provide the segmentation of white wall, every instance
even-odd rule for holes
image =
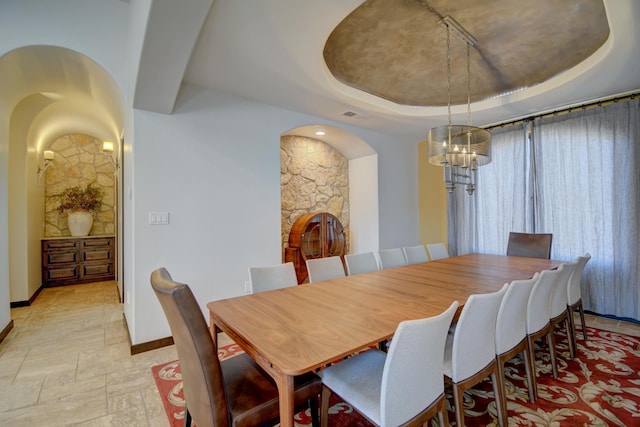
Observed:
[[[0,333],[7,328],[11,321],[10,308],[9,279],[9,257],[8,244],[9,240],[8,227],[8,143],[8,132],[9,110],[0,98]]]
[[[378,189],[378,155],[370,155],[365,157],[354,159],[349,162],[349,170],[350,198],[350,244],[349,253],[355,253],[371,252],[379,250],[379,219],[378,210],[379,206]]]
[[[153,269],[165,266],[176,280],[188,283],[203,307],[207,301],[242,295],[249,265],[280,263],[280,136],[283,131],[305,124],[324,121],[316,118],[193,86],[183,86],[174,114],[170,116],[135,110],[133,203],[135,216],[132,220],[134,229],[133,257],[125,260],[125,270],[132,270],[134,276],[132,302],[135,308],[127,319],[134,344],[169,336],[169,329],[149,284],[149,275]],[[380,242],[385,245],[418,239],[417,210],[406,212],[407,207],[417,206],[416,192],[405,189],[416,187],[409,180],[416,175],[415,160],[402,166],[403,173],[397,173],[393,166],[407,158],[415,159],[415,146],[388,135],[341,126],[371,145],[377,151],[386,151],[379,159],[379,180],[386,180],[384,187],[393,194],[380,194],[380,201],[389,201],[384,208],[386,221],[380,223],[380,229],[394,227],[386,233],[394,239]],[[170,224],[165,226],[148,225],[148,214],[152,211],[167,211],[170,215]]]
[[[418,219],[418,179],[416,158],[418,150],[418,142],[396,141],[396,143],[383,144],[375,146],[379,160],[379,192],[380,198],[379,203],[380,209],[379,213],[380,219],[380,249],[399,247],[419,244]]]
[[[46,97],[38,96],[36,100],[19,102],[11,114],[9,138],[9,198],[11,205],[9,213],[9,228],[10,296],[11,302],[21,302],[28,301],[41,285],[41,253],[40,249],[44,216],[44,178],[38,187],[38,160],[42,158],[34,140],[28,136],[30,125],[41,109],[47,105]]]

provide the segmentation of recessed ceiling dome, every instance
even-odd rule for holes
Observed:
[[[480,0],[367,0],[344,19],[330,35],[325,45],[323,55],[329,71],[341,83],[401,105],[430,106],[447,105],[446,42],[446,28],[438,22],[447,14],[456,19],[478,42],[471,50],[471,96],[473,102],[539,84],[575,66],[588,58],[602,46],[610,35],[603,0],[577,0],[571,1],[539,0],[533,4],[519,0],[484,1]],[[451,39],[452,85],[452,104],[466,104],[466,45],[456,39]]]

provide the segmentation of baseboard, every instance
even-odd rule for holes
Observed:
[[[14,321],[12,320],[10,320],[10,321],[6,327],[0,332],[0,343],[2,342],[13,328]]]
[[[169,346],[174,344],[173,337],[167,337],[131,346],[131,355],[132,355],[152,350],[160,348]]]
[[[624,321],[636,324],[640,324],[640,320],[635,319],[626,317],[619,317],[614,315],[610,315],[602,314],[587,310],[584,310],[585,314],[589,314],[592,315],[620,321]]]
[[[14,308],[30,306],[30,301],[26,300],[28,301],[19,301],[11,302],[10,304],[10,308]]]
[[[133,345],[132,343],[126,318],[123,313],[127,335],[130,347],[130,354],[133,355],[152,350],[160,348],[169,346],[174,344],[173,337],[168,337],[155,340],[139,344]]]
[[[43,290],[44,286],[41,285],[27,301],[19,301],[11,302],[10,304],[10,308],[14,308],[30,306],[35,300]]]

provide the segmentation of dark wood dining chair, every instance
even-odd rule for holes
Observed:
[[[507,252],[507,256],[515,256],[537,258],[546,259],[550,259],[550,255],[552,240],[552,234],[548,233],[526,233],[510,232],[508,241]]]
[[[173,281],[166,269],[161,268],[151,273],[151,284],[169,323],[177,351],[182,374],[185,403],[185,426],[190,426],[192,421],[200,427],[258,426],[279,420],[279,400],[277,387],[273,379],[265,372],[245,353],[220,361],[214,344],[202,312],[189,286]],[[321,379],[311,372],[294,378],[295,387],[294,402],[297,409],[310,405],[313,427],[318,426],[318,402],[322,387]]]

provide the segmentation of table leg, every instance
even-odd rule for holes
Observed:
[[[282,427],[294,427],[294,381],[293,376],[283,374],[279,374],[275,379],[278,388],[279,394],[280,425]]]
[[[212,315],[210,315],[210,328],[209,326],[211,337],[212,335],[212,339],[214,346],[214,348],[217,352],[218,348],[218,341],[217,337],[219,332],[221,332],[221,331],[217,326],[215,323]]]

